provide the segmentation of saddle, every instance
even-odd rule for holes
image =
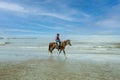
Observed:
[[[60,43],[56,43],[56,49],[58,49],[59,51],[60,47]]]

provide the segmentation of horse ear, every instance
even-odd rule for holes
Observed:
[[[68,39],[68,41],[72,41],[70,40]]]

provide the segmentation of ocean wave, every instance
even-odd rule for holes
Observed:
[[[70,49],[74,50],[72,49],[77,50],[113,50],[120,49],[119,46],[117,47],[113,45],[83,45],[85,46],[81,45],[77,45],[75,46],[70,47]]]
[[[32,46],[22,46],[19,48],[30,49],[38,49],[42,48],[46,48],[48,47],[44,47]]]
[[[10,42],[0,42],[0,45],[10,44]]]

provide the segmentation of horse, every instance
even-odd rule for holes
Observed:
[[[59,56],[62,50],[63,52],[65,57],[66,57],[65,48],[67,45],[72,46],[71,43],[71,41],[70,40],[66,40],[60,43],[60,45],[59,50],[57,45],[56,42],[50,42],[49,45],[48,51],[52,54],[54,53],[52,52],[55,48],[58,49],[59,53]]]

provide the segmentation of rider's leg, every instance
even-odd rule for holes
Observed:
[[[57,50],[59,47],[59,42],[57,40],[56,45],[57,43]]]
[[[60,46],[61,42],[59,42],[59,46],[58,46],[60,50]]]

